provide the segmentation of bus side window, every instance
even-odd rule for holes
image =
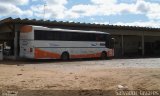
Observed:
[[[97,35],[96,37],[96,41],[99,41],[99,37]]]
[[[96,34],[96,41],[101,41],[101,36],[98,34]]]

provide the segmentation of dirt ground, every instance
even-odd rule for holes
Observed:
[[[160,58],[148,58],[144,59],[123,59],[101,60],[75,60],[73,61],[63,62],[55,60],[39,60],[33,61],[29,60],[21,61],[4,61],[0,62],[0,90],[107,90],[118,90],[120,85],[121,86],[122,86],[128,90],[160,90]],[[53,96],[51,95],[46,95],[49,96]],[[26,96],[28,95],[24,95],[22,96]]]

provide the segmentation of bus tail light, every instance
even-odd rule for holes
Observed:
[[[30,48],[30,52],[33,52],[33,48]]]

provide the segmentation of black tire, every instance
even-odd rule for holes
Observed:
[[[61,59],[64,61],[70,60],[69,59],[69,54],[66,52],[65,52],[61,55]]]
[[[103,60],[107,59],[107,53],[106,52],[102,52],[101,55],[101,59]]]

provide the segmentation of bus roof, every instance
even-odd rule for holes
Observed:
[[[67,29],[55,28],[51,28],[40,26],[38,26],[28,25],[31,26],[36,30],[45,30],[52,31],[50,30],[55,31],[61,31],[70,32],[74,32],[87,33],[93,33],[106,34],[110,34],[106,32],[97,31],[93,31],[81,30],[75,30]]]

